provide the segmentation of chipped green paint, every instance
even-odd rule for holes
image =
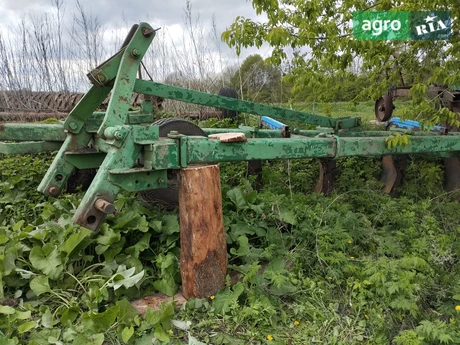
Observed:
[[[222,143],[216,139],[212,139],[192,137],[188,137],[187,140],[186,158],[187,164],[206,163],[229,161],[251,160],[258,159],[262,160],[281,159],[311,158],[334,157],[335,147],[335,140],[331,138],[314,138],[310,139],[300,138],[291,138],[279,139],[275,138],[267,139],[248,139],[247,142],[229,143]]]
[[[5,123],[0,125],[0,140],[17,141],[58,141],[62,142],[66,138],[66,134],[63,129],[63,126],[59,124],[39,124],[17,123]]]
[[[54,151],[59,150],[62,144],[61,142],[52,141],[26,141],[22,142],[14,142],[10,143],[0,142],[0,153],[6,154],[10,154],[14,155],[21,154],[35,153],[47,151]]]
[[[111,97],[108,106],[106,114],[101,125],[98,130],[98,135],[104,137],[104,132],[108,127],[119,126],[126,124],[129,110],[131,106],[130,102],[132,95],[137,72],[139,68],[141,60],[155,36],[155,32],[149,24],[145,23],[140,23],[129,42],[124,49],[115,78]],[[145,35],[146,30],[151,34]],[[135,55],[132,54],[133,51],[137,51]]]
[[[66,119],[64,123],[64,128],[71,133],[78,134],[91,116],[104,100],[107,96],[111,90],[111,87],[103,87],[99,88],[95,86],[92,86],[89,91],[85,94],[75,107],[69,114]]]
[[[68,178],[72,173],[75,167],[69,162],[65,158],[67,152],[81,150],[86,148],[91,139],[91,135],[82,130],[78,135],[70,133],[69,132],[64,142],[60,148],[48,170],[37,189],[41,192],[47,195],[57,196],[63,188]],[[53,187],[52,191],[49,189]]]
[[[201,105],[231,110],[264,116],[269,116],[281,120],[285,120],[296,121],[324,127],[330,127],[337,130],[341,129],[359,127],[361,123],[360,118],[351,117],[337,118],[333,118],[286,109],[227,97],[202,92],[163,84],[144,80],[136,80],[134,88],[135,92]]]
[[[127,169],[125,170],[112,170],[109,176],[110,182],[122,189],[131,192],[135,192],[159,188],[163,188],[167,187],[167,170],[153,171],[145,169]]]
[[[106,215],[95,207],[95,203],[97,199],[102,198],[109,202],[114,202],[116,195],[121,191],[120,181],[116,181],[120,184],[114,184],[110,178],[112,170],[129,169],[133,167],[141,151],[141,146],[134,143],[133,131],[130,130],[126,138],[120,147],[111,146],[103,162],[100,166],[97,173],[82,200],[73,218],[74,222],[91,230],[97,230],[104,220]],[[123,175],[127,182],[131,181],[129,175]]]
[[[354,138],[333,136],[328,136],[309,138],[301,138],[297,137],[280,139],[249,139],[245,142],[231,143],[222,143],[215,139],[191,137],[184,137],[180,139],[187,143],[186,153],[187,157],[187,164],[206,163],[260,159],[261,160],[311,158],[334,158],[350,156],[375,156],[409,154],[420,154],[425,153],[434,154],[449,153],[460,152],[460,139],[456,136],[444,136],[412,137],[409,145],[399,146],[392,149],[387,148],[384,137],[358,137]]]
[[[152,170],[171,169],[176,169],[180,168],[179,161],[179,154],[176,140],[166,139],[162,139],[151,145],[145,146],[141,160],[145,168]]]

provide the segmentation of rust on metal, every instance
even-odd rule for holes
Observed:
[[[113,204],[106,200],[102,198],[100,198],[96,200],[94,204],[94,207],[100,211],[106,214],[113,214],[115,211],[115,207]]]
[[[46,191],[48,195],[55,197],[59,195],[60,193],[60,188],[58,186],[54,185],[50,185],[47,189]]]
[[[383,193],[387,194],[393,197],[399,196],[398,188],[402,185],[404,177],[404,173],[407,165],[407,155],[403,155],[399,156],[382,156],[382,171],[381,180],[384,184]]]

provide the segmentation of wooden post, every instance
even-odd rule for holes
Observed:
[[[224,286],[228,261],[226,243],[226,238],[223,221],[221,188],[220,179],[220,170],[218,165],[208,165],[210,166],[191,167],[180,170],[179,175],[179,206],[181,251],[180,260],[180,268],[182,280],[182,295],[187,299],[192,297],[205,298],[215,294]]]

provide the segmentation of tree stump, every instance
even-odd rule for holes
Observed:
[[[203,298],[216,294],[218,290],[224,287],[228,261],[226,243],[226,238],[223,221],[221,188],[220,179],[220,170],[218,165],[211,165],[207,166],[183,168],[179,173],[179,206],[181,251],[180,262],[183,296],[187,299],[192,297]]]

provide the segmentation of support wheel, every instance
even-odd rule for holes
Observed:
[[[144,204],[150,207],[157,205],[162,205],[169,209],[175,209],[178,205],[178,191],[177,170],[168,170],[168,187],[164,188],[155,189],[138,192],[138,196]],[[165,137],[172,131],[176,131],[180,134],[191,136],[206,136],[203,130],[193,123],[183,119],[177,118],[168,118],[164,119],[160,119],[152,124],[159,126],[159,137]]]
[[[392,98],[390,95],[385,95],[377,100],[375,103],[375,115],[377,120],[381,122],[384,122],[390,119],[395,108]]]

